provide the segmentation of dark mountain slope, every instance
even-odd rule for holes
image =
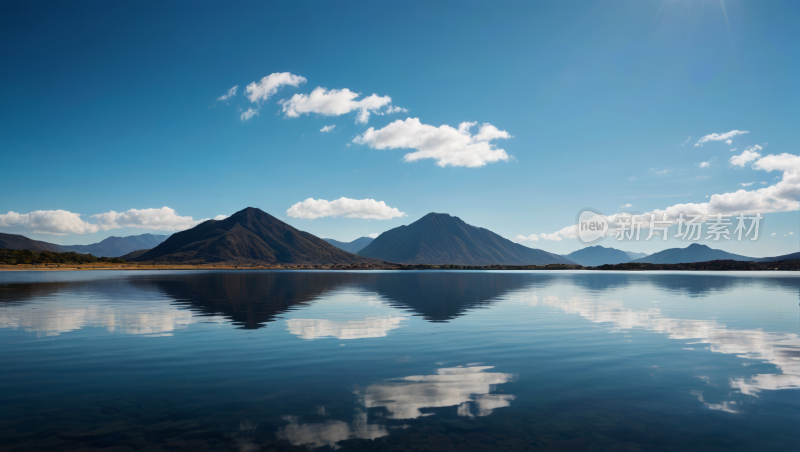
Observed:
[[[676,248],[668,249],[630,262],[635,263],[672,264],[704,262],[719,260],[754,261],[758,259],[735,254],[716,249],[713,249],[705,245],[694,243],[685,248]]]
[[[361,237],[350,242],[341,242],[333,239],[325,238],[321,239],[341,249],[351,253],[356,253],[371,243],[374,239],[370,237]]]
[[[446,214],[430,213],[412,224],[395,228],[382,234],[359,252],[360,255],[405,264],[508,265],[534,265],[554,263],[575,264],[567,258],[514,243],[486,229],[471,226],[458,218]]]
[[[608,264],[613,265],[613,264],[626,263],[631,261],[630,257],[626,252],[613,248],[608,248],[597,245],[584,248],[566,255],[567,258],[583,266],[596,266]]]
[[[21,250],[25,249],[33,251],[42,251],[63,252],[67,250],[62,246],[46,242],[33,240],[21,235],[0,233],[0,248],[15,250]]]
[[[96,256],[115,257],[119,257],[138,250],[151,249],[158,245],[170,236],[164,235],[147,234],[123,237],[109,237],[98,243],[87,245],[66,245],[61,247],[67,250],[87,254],[91,254]]]
[[[191,229],[174,234],[163,243],[133,260],[140,261],[195,263],[232,263],[246,265],[281,264],[308,265],[335,264],[351,264],[363,262],[377,262],[344,251],[311,234],[299,230],[258,209],[249,207],[224,220],[209,220]]]

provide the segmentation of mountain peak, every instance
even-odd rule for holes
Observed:
[[[470,225],[459,218],[445,213],[432,212],[409,225],[401,226],[385,232],[359,251],[360,255],[406,264],[503,265],[538,265],[554,263],[575,264],[566,258],[512,242],[488,230]]]

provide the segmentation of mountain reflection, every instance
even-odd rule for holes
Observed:
[[[625,308],[621,301],[604,301],[546,296],[532,302],[557,308],[569,313],[577,314],[595,323],[609,323],[613,331],[627,331],[633,329],[640,329],[667,334],[670,339],[691,340],[695,343],[707,344],[711,352],[735,355],[742,358],[757,360],[773,364],[783,373],[777,374],[760,374],[747,378],[730,378],[729,385],[745,394],[755,395],[762,390],[770,390],[800,388],[800,338],[797,334],[768,332],[761,330],[734,329],[713,320],[697,320],[670,318],[662,315],[660,309],[638,310]]]
[[[457,415],[469,417],[490,415],[494,409],[509,406],[511,401],[515,399],[514,395],[498,394],[490,394],[496,385],[506,383],[513,379],[513,374],[484,371],[494,368],[490,366],[472,366],[436,369],[436,375],[421,375],[405,377],[393,382],[368,386],[360,395],[364,406],[368,408],[382,407],[387,409],[390,419],[412,419],[433,414],[421,412],[425,408],[432,408],[457,406]]]
[[[311,301],[347,282],[338,277],[335,273],[315,272],[262,272],[256,273],[227,272],[189,275],[164,276],[132,280],[137,285],[155,287],[178,304],[205,316],[222,316],[229,319],[233,324],[245,329],[258,329],[275,320],[277,316],[290,310],[307,305]]]

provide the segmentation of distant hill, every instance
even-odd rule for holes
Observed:
[[[375,263],[379,261],[362,257],[342,250],[309,233],[301,231],[256,208],[248,207],[223,220],[209,220],[191,229],[176,233],[156,247],[134,259],[136,261],[197,264],[206,263],[224,263],[244,265],[284,264],[300,265],[353,264],[365,262]]]
[[[705,245],[694,243],[685,248],[674,248],[655,253],[645,257],[631,261],[633,263],[672,264],[706,262],[716,260],[755,261],[760,260],[758,259],[726,252],[721,250],[711,248]]]
[[[506,239],[486,229],[472,226],[458,218],[446,214],[430,213],[412,224],[395,228],[383,233],[364,248],[359,251],[360,255],[397,263],[410,264],[498,265],[536,265],[554,263],[575,264],[567,258],[540,250],[529,248]]]
[[[370,237],[361,237],[350,242],[341,242],[333,239],[325,238],[321,239],[341,249],[351,253],[356,253],[371,243],[374,239]]]
[[[42,251],[61,252],[68,251],[59,245],[46,242],[33,240],[21,235],[0,233],[0,248],[11,250],[21,250],[25,249],[33,251]]]
[[[772,262],[786,260],[800,260],[800,252],[797,252],[784,255],[772,257],[753,259],[752,260],[759,262]]]
[[[111,257],[119,257],[138,250],[151,249],[158,245],[168,238],[168,235],[158,235],[146,233],[145,234],[123,237],[109,237],[98,243],[87,245],[65,245],[61,247],[66,250],[98,256]]]
[[[648,253],[634,252],[627,251],[626,253],[630,258],[631,259],[639,259],[648,256]]]
[[[630,262],[632,260],[626,252],[613,248],[608,248],[597,245],[586,247],[566,255],[565,257],[583,266],[591,267],[608,264],[611,265]]]

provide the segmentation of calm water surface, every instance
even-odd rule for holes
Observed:
[[[0,273],[0,451],[213,450],[235,451],[332,449],[351,450],[461,450],[678,451],[699,450],[800,451],[800,277],[785,273],[435,272],[12,272]]]

